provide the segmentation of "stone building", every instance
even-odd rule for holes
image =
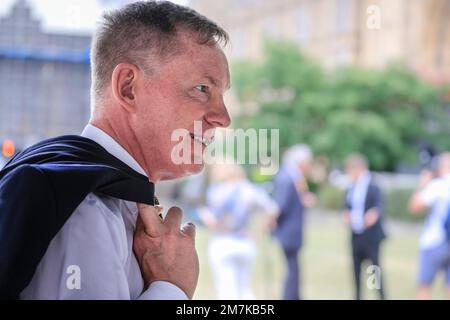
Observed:
[[[327,67],[333,68],[341,65],[352,64],[377,68],[382,67],[394,60],[403,61],[425,78],[437,83],[450,81],[450,0],[223,0],[219,1],[199,0],[190,0],[190,6],[221,24],[230,33],[232,44],[231,59],[248,58],[253,60],[262,58],[264,37],[295,41],[303,51],[316,58]]]
[[[31,10],[26,1],[18,0],[14,4],[8,15],[0,18],[0,142],[11,138],[19,150],[41,139],[64,134],[80,133],[89,117],[90,113],[90,77],[89,52],[91,39],[90,35],[75,35],[48,33],[42,30],[40,21],[33,17]]]

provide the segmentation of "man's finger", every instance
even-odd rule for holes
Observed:
[[[163,232],[163,226],[161,220],[158,216],[158,210],[154,207],[148,205],[142,204],[138,204],[139,213],[139,217],[140,217],[145,227],[145,231],[148,235],[152,237],[156,237],[160,236]]]
[[[157,210],[158,217],[162,220],[164,220],[163,214],[164,208],[161,206],[155,206],[155,207]]]
[[[170,230],[175,231],[180,231],[182,219],[182,214],[183,216],[182,210],[178,207],[173,207],[168,210],[168,212],[164,220],[164,223]]]
[[[185,224],[184,224],[181,230],[182,230],[183,233],[192,238],[195,239],[196,229],[195,225],[193,223],[189,222]]]

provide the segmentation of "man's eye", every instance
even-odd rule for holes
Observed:
[[[207,93],[208,91],[208,86],[204,85],[199,85],[195,87],[197,88],[195,89],[197,89],[203,93]]]

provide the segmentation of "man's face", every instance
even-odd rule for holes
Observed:
[[[300,172],[302,172],[303,175],[307,175],[311,172],[312,164],[312,160],[308,160],[303,162],[298,165]]]
[[[203,167],[201,159],[206,146],[190,135],[194,133],[194,122],[199,121],[202,125],[202,133],[209,132],[208,138],[213,138],[214,129],[218,127],[227,127],[230,123],[230,118],[223,100],[223,96],[230,84],[228,64],[225,56],[219,48],[198,44],[186,34],[180,36],[182,43],[182,52],[168,59],[168,61],[154,67],[154,71],[138,82],[136,89],[136,102],[137,110],[130,118],[130,124],[145,159],[145,164],[152,180],[156,181],[176,178],[201,171]],[[172,133],[178,129],[184,129],[187,133],[183,139],[191,147],[190,164],[175,164],[171,157],[172,150],[181,141],[171,141]],[[194,150],[201,150],[200,155],[194,155]]]
[[[362,169],[361,169],[356,166],[351,164],[347,164],[345,170],[346,173],[350,178],[353,183],[356,183],[360,175],[361,175]]]

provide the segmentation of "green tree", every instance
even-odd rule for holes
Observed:
[[[269,41],[266,45],[266,59],[260,64],[244,61],[233,64],[233,87],[244,108],[244,112],[238,117],[237,124],[242,127],[271,128],[280,128],[280,148],[285,148],[295,143],[309,143],[316,153],[325,155],[337,166],[351,152],[361,152],[369,158],[372,168],[376,170],[394,170],[400,163],[417,164],[417,146],[420,141],[426,141],[443,150],[450,148],[450,113],[442,98],[442,89],[422,81],[404,66],[396,65],[380,70],[345,67],[332,72],[326,72],[318,63],[299,52],[298,47],[290,43]],[[246,113],[245,106],[250,103],[257,104],[258,112]]]

